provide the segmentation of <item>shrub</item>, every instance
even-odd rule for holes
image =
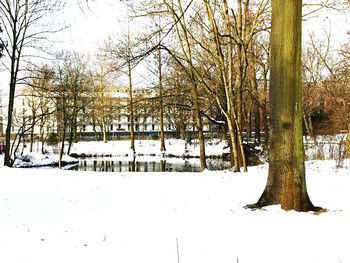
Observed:
[[[55,133],[50,133],[46,138],[46,140],[45,140],[47,144],[47,145],[52,146],[54,146],[58,144],[59,142],[59,138],[57,134]]]

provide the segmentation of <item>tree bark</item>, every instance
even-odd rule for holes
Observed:
[[[67,123],[65,120],[63,124],[62,138],[60,143],[59,152],[58,168],[61,169],[62,167],[62,160],[64,153],[65,140],[67,128]],[[64,118],[66,118],[65,116]]]
[[[128,63],[128,69],[129,87],[129,108],[130,126],[130,148],[133,152],[135,155],[134,129],[134,123],[133,96],[132,85],[131,60],[131,55],[129,52]]]
[[[165,144],[164,127],[164,116],[163,99],[163,95],[162,76],[162,65],[161,50],[162,49],[158,48],[158,68],[159,88],[159,108],[160,128],[160,150],[161,152],[165,152],[166,150]],[[160,33],[160,27],[159,30],[159,41],[161,40]]]
[[[41,153],[44,154],[45,137],[44,135],[45,131],[44,133],[44,118],[42,118],[40,122],[40,132],[39,130],[41,145]]]
[[[32,121],[31,125],[30,138],[30,147],[29,151],[32,152],[33,152],[34,138],[34,134],[35,124],[36,114],[35,110],[32,109]]]
[[[4,165],[10,167],[12,167],[11,152],[11,135],[12,123],[13,115],[14,101],[15,95],[16,83],[18,68],[18,61],[16,66],[16,59],[13,55],[11,58],[11,75],[10,86],[9,99],[8,108],[7,125],[5,139],[5,150]],[[15,49],[16,47],[14,45],[13,50],[13,54],[15,53]]]
[[[71,148],[73,143],[74,137],[74,121],[72,120],[70,121],[69,136],[68,147],[67,154],[70,155]]]
[[[301,77],[301,29],[302,7],[302,0],[272,0],[271,64],[270,101],[270,133],[269,170],[267,184],[263,193],[256,205],[260,207],[279,204],[283,210],[310,211],[314,211],[319,209],[312,204],[308,196],[305,177],[305,170],[302,125],[302,100]]]
[[[103,142],[106,144],[108,142],[107,135],[107,121],[105,116],[103,112],[102,122],[102,126],[103,138]]]
[[[348,127],[346,142],[346,149],[345,158],[350,158],[350,124]]]
[[[202,116],[201,116],[199,100],[198,91],[198,86],[197,81],[195,75],[193,62],[192,57],[192,51],[191,44],[189,39],[187,30],[188,30],[184,17],[182,17],[179,21],[183,30],[184,46],[182,42],[180,33],[178,27],[176,28],[177,30],[178,40],[181,48],[185,56],[188,63],[187,73],[191,81],[191,93],[193,101],[193,106],[192,110],[195,118],[196,125],[198,132],[198,136],[200,151],[200,160],[201,170],[207,169],[206,161],[205,144],[205,140],[203,132]],[[182,5],[180,0],[177,0],[180,13],[183,13]],[[176,19],[175,12],[173,12],[174,21]]]
[[[265,146],[268,146],[269,140],[269,135],[268,116],[268,88],[267,75],[267,71],[264,70],[263,77],[263,87],[264,93],[263,108],[262,106],[263,112],[263,119],[262,124],[263,122],[264,138],[264,142]]]

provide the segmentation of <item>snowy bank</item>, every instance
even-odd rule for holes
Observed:
[[[169,139],[165,141],[166,152],[160,151],[160,140],[135,140],[136,155],[147,156],[173,156],[184,157],[182,156],[196,157],[200,157],[200,151],[198,143],[194,140],[186,144],[184,140],[176,139]],[[109,141],[108,143],[98,142],[82,142],[74,143],[72,148],[71,153],[79,155],[94,156],[104,156],[108,155],[113,156],[123,156],[127,155],[132,157],[133,153],[130,149],[130,140],[121,140],[119,141]],[[214,139],[206,142],[206,156],[222,156],[223,153],[229,153],[226,142],[218,139]]]
[[[18,156],[13,165],[16,168],[28,168],[35,167],[54,166],[58,166],[58,160],[59,158],[57,154],[49,154],[31,153],[30,153]],[[79,160],[75,158],[71,157],[67,155],[63,155],[62,160],[62,166],[64,166],[70,164],[75,164],[79,162]]]

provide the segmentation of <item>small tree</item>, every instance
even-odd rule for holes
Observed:
[[[134,85],[133,80],[134,68],[137,66],[138,62],[135,58],[136,52],[140,45],[139,41],[136,37],[132,36],[129,27],[129,20],[128,25],[127,34],[123,36],[119,39],[115,41],[110,40],[106,42],[103,48],[103,52],[106,60],[109,65],[110,70],[119,77],[121,76],[127,78],[128,95],[128,114],[130,129],[130,150],[134,153],[136,152],[135,145],[135,133],[134,131],[135,127],[135,123],[134,97]]]
[[[51,98],[56,109],[57,127],[61,142],[60,144],[59,165],[63,155],[66,137],[68,137],[69,144],[67,152],[69,154],[75,136],[77,138],[77,123],[79,114],[90,102],[90,79],[88,73],[87,66],[88,64],[80,54],[68,52],[62,52],[58,57],[57,61],[54,84],[51,91]]]

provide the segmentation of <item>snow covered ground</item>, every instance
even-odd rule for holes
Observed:
[[[276,206],[254,211],[244,209],[244,205],[256,202],[264,189],[267,176],[267,165],[249,167],[249,173],[234,173],[227,171],[205,171],[201,173],[135,173],[77,172],[54,169],[10,169],[2,166],[4,156],[0,154],[0,262],[11,263],[68,263],[72,262],[97,263],[141,263],[237,263],[296,263],[329,263],[350,262],[348,244],[350,237],[350,190],[350,160],[345,160],[343,168],[336,168],[335,160],[307,162],[307,178],[309,194],[314,204],[326,208],[328,212],[317,215],[309,213],[285,212]],[[116,145],[111,144],[83,143],[74,146],[75,152],[123,155],[128,149],[128,142]],[[138,144],[137,152],[160,156],[158,145],[143,142]],[[184,152],[184,145],[172,141],[167,147],[168,153]],[[213,147],[207,151],[213,153],[224,146],[219,143],[212,143]],[[199,147],[193,147],[188,150],[193,153]]]
[[[0,262],[13,263],[60,263],[64,262],[105,263],[113,262],[132,263],[148,262],[153,263],[229,263],[316,262],[329,263],[350,262],[350,253],[348,247],[350,235],[350,190],[350,174],[348,168],[335,169],[335,161],[313,161],[307,163],[307,177],[309,193],[314,204],[329,209],[327,213],[316,215],[308,213],[285,212],[276,207],[269,207],[264,210],[256,211],[245,210],[243,206],[257,201],[265,185],[267,174],[267,165],[250,167],[249,172],[237,174],[229,172],[175,173],[106,173],[61,171],[57,169],[18,169],[0,168]]]

